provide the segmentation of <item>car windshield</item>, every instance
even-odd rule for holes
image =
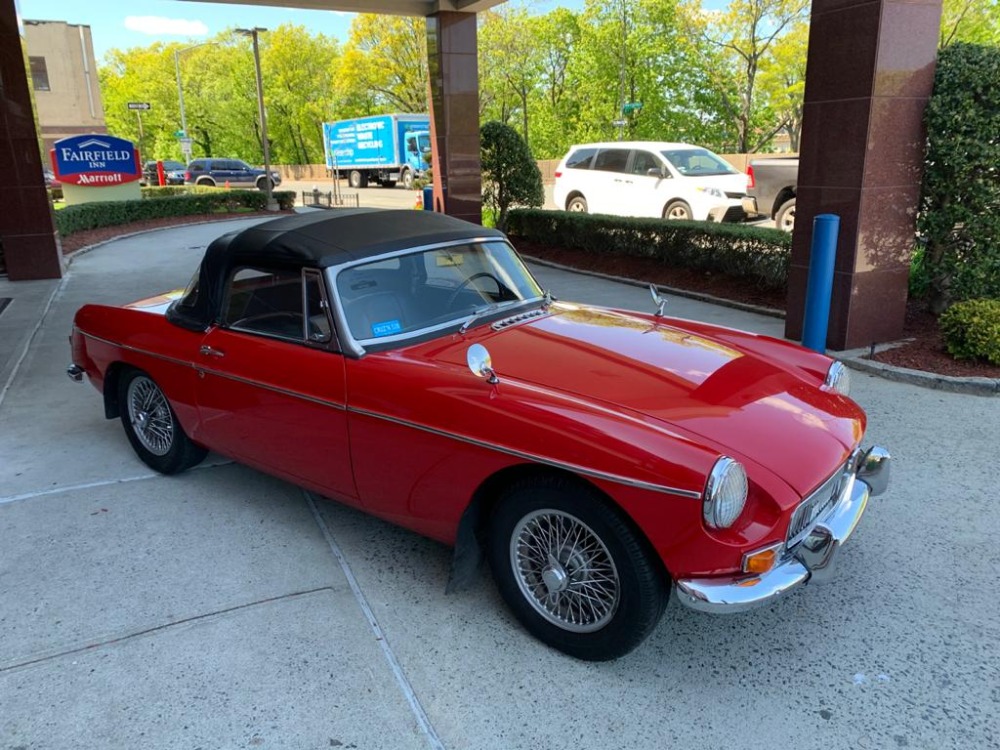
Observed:
[[[674,168],[683,176],[704,176],[734,174],[740,174],[737,170],[719,156],[703,148],[667,149],[660,152]]]
[[[511,246],[500,240],[452,245],[386,258],[349,267],[337,273],[335,286],[351,335],[359,342],[381,343],[444,329],[481,316],[482,322],[498,314],[543,299],[541,289]]]
[[[179,162],[175,161],[168,160],[164,160],[163,165],[164,169],[168,171],[183,171],[185,168],[185,166]]]

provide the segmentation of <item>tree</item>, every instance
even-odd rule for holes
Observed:
[[[789,137],[790,147],[793,152],[798,152],[802,127],[809,24],[803,19],[795,22],[784,35],[774,42],[771,53],[763,62],[759,77],[759,89],[768,109],[782,123],[781,127]]]
[[[722,94],[723,108],[736,129],[736,150],[740,153],[753,152],[765,145],[787,124],[785,118],[773,116],[759,96],[757,77],[773,46],[790,27],[805,17],[809,0],[733,0],[725,11],[703,12],[699,7],[687,6],[689,28],[708,48],[718,52],[722,65],[706,67],[713,73],[709,79]]]
[[[1000,5],[994,0],[944,0],[939,46],[943,48],[957,42],[962,42],[987,45],[1000,46]]]
[[[479,31],[480,59],[483,59],[481,81],[485,79],[495,104],[499,106],[499,120],[506,123],[515,117],[520,121],[521,134],[526,144],[530,143],[529,124],[529,99],[539,86],[542,72],[540,59],[535,43],[534,25],[525,8],[510,8],[503,6],[498,10],[487,13]]]
[[[374,114],[395,112],[419,113],[428,111],[427,95],[428,83],[425,21],[420,18],[380,15],[358,15],[352,23],[349,37],[338,72],[340,95],[343,101],[366,104],[370,110],[362,114]],[[355,114],[341,111],[337,119]]]
[[[481,126],[481,167],[484,191],[483,195],[484,203],[496,215],[496,227],[502,231],[505,229],[510,208],[515,206],[540,207],[545,203],[540,171],[526,144],[512,127],[503,123],[492,121]]]

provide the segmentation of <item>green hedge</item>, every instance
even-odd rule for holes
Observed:
[[[684,268],[745,278],[759,288],[781,290],[786,288],[791,250],[791,235],[778,230],[732,224],[632,218],[532,209],[514,209],[509,214],[507,232],[511,237],[537,243],[600,254],[654,259],[669,267]]]
[[[159,198],[177,195],[184,195],[202,193],[218,192],[221,188],[195,185],[170,185],[166,186],[147,186],[141,187],[141,194],[143,198]]]
[[[254,190],[213,190],[193,194],[168,196],[152,200],[139,200],[93,203],[68,206],[55,213],[56,228],[63,237],[79,231],[126,224],[149,219],[218,213],[236,213],[248,210],[263,211],[266,207],[266,193]],[[294,204],[294,192],[282,191],[272,194],[282,210],[291,209]]]
[[[955,303],[940,316],[939,323],[948,350],[956,359],[983,359],[995,365],[1000,365],[1000,299],[977,299]]]

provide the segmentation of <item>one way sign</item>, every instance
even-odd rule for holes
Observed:
[[[126,107],[130,110],[143,110],[143,111],[151,109],[151,104],[147,102],[129,102]]]

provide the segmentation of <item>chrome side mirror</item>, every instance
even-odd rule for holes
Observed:
[[[662,317],[664,313],[664,309],[667,302],[667,299],[661,296],[656,288],[654,284],[650,284],[649,289],[654,303],[657,307],[655,314],[656,317]]]
[[[487,378],[487,382],[496,385],[499,381],[493,369],[490,355],[487,349],[481,344],[474,344],[467,350],[467,363],[472,373],[479,377]]]

